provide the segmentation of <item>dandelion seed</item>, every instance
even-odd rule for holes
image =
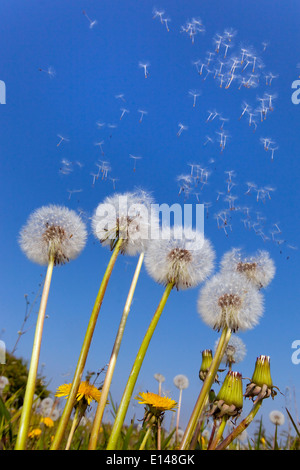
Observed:
[[[178,130],[177,135],[179,137],[181,135],[182,131],[186,130],[189,128],[181,123],[178,124],[179,128],[179,132]]]
[[[140,112],[140,117],[139,122],[141,123],[143,119],[143,116],[147,114],[148,114],[148,112],[144,110],[138,110],[139,114]]]
[[[202,94],[199,91],[195,90],[189,90],[189,96],[190,94],[193,98],[193,107],[197,106],[196,105],[196,101],[197,97],[198,97]]]
[[[139,160],[143,158],[140,156],[135,156],[131,154],[130,153],[129,157],[134,160],[133,170],[135,173],[136,169],[136,165],[138,159]]]
[[[63,135],[58,134],[57,136],[58,136],[60,140],[59,141],[57,145],[57,147],[61,145],[60,144],[64,141],[68,142],[69,140],[69,139],[62,136]]]
[[[44,70],[46,69],[39,68],[39,72],[40,71],[47,74],[50,78],[53,78],[56,74],[56,73],[52,66],[48,67],[48,69]]]
[[[148,78],[149,74],[148,67],[151,65],[148,62],[144,63],[143,62],[139,62],[139,67],[142,68],[143,68],[144,72],[144,77],[147,78]]]
[[[125,109],[126,108],[121,108],[121,112],[120,121],[126,113],[129,113],[129,110]]]
[[[91,20],[87,14],[86,11],[83,10],[83,15],[88,19],[89,23],[89,28],[91,29],[97,24],[97,20]]]
[[[104,141],[100,141],[102,142],[96,142],[94,145],[99,147],[102,155],[104,155],[103,147]]]

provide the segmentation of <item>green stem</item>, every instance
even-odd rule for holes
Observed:
[[[15,448],[15,450],[25,450],[29,426],[33,400],[35,389],[38,367],[41,345],[43,330],[46,309],[54,265],[54,259],[52,256],[49,261],[46,275],[42,294],[36,327],[30,365],[25,393],[17,438]]]
[[[226,416],[223,416],[222,420],[219,426],[216,436],[211,444],[208,449],[209,450],[214,450],[221,439],[228,419]]]
[[[214,356],[210,367],[205,379],[193,411],[186,429],[181,443],[180,450],[184,450],[188,449],[189,444],[192,438],[192,436],[204,407],[206,403],[206,399],[211,389],[211,387],[214,382],[216,375],[227,345],[231,335],[231,329],[225,327],[222,331],[220,339]]]
[[[158,306],[149,326],[138,352],[125,388],[116,416],[115,420],[108,443],[107,450],[114,450],[116,446],[129,405],[130,400],[135,386],[136,382],[152,336],[159,320],[167,300],[174,285],[173,281],[167,285],[163,295]]]
[[[151,426],[149,426],[146,432],[142,442],[140,446],[139,450],[144,450],[145,446],[151,431]]]
[[[49,450],[58,450],[62,440],[66,428],[71,415],[84,369],[97,320],[109,280],[123,241],[122,239],[119,239],[115,246],[103,277],[95,302],[90,318],[84,339],[82,347],[73,379],[72,384],[63,413],[59,422],[55,436],[52,444]]]
[[[67,443],[65,449],[65,450],[69,450],[71,445],[71,444],[74,434],[76,428],[78,423],[79,411],[79,406],[75,408],[75,413],[71,428],[68,438]]]
[[[191,441],[190,449],[188,450],[194,450],[196,446],[201,428],[204,418],[205,410],[203,411],[198,421],[193,437]],[[206,407],[209,400],[209,398],[207,395],[206,400],[206,401],[204,405],[204,409]]]
[[[222,450],[226,448],[232,441],[248,427],[253,420],[260,408],[262,404],[262,400],[258,400],[260,401],[256,402],[248,415],[231,433],[231,434],[224,439],[216,448],[216,450]]]
[[[104,412],[114,371],[123,336],[133,297],[139,276],[144,257],[144,253],[141,252],[137,265],[128,294],[117,334],[109,363],[104,382],[101,392],[101,396],[97,408],[94,420],[89,443],[88,450],[95,450]]]

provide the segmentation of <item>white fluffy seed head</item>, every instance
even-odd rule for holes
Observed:
[[[22,250],[30,260],[41,265],[47,265],[53,255],[55,265],[63,264],[77,257],[85,246],[87,237],[87,232],[86,227],[77,213],[63,206],[50,205],[41,207],[32,213],[29,218],[26,225],[21,229],[19,237],[19,243]]]
[[[269,417],[271,422],[276,425],[283,425],[285,421],[285,417],[284,417],[283,413],[277,410],[274,410],[270,412]]]
[[[188,388],[189,384],[189,380],[188,379],[185,375],[179,374],[174,377],[173,382],[176,387],[181,390]]]
[[[175,227],[171,229],[164,227],[161,231],[157,239],[153,239],[149,244],[145,257],[145,266],[150,276],[157,282],[164,285],[173,282],[178,290],[194,287],[205,280],[212,272],[214,265],[215,254],[210,242],[194,230],[180,227]]]
[[[159,383],[163,383],[165,381],[165,377],[161,374],[160,373],[156,373],[155,372],[154,377]]]
[[[255,286],[246,277],[234,272],[220,273],[212,277],[204,286],[201,290],[198,300],[198,311],[203,321],[214,329],[218,330],[228,327],[233,331],[250,329],[257,325],[263,313],[263,296]]]
[[[151,234],[151,227],[158,223],[158,217],[152,206],[153,200],[149,193],[141,190],[133,192],[129,192],[122,194],[115,194],[106,198],[102,203],[98,205],[92,218],[92,227],[95,237],[98,238],[103,246],[107,246],[112,250],[119,239],[123,238],[121,253],[133,256],[146,250]]]
[[[245,276],[258,288],[264,288],[271,282],[275,275],[276,270],[275,265],[268,252],[263,250],[258,251],[255,255],[247,257],[243,256],[241,249],[237,249],[235,248],[224,254],[224,255],[221,261],[221,269],[226,272],[231,271],[237,272]]]
[[[246,347],[243,341],[237,336],[231,336],[227,346],[224,353],[222,360],[222,363],[224,363],[227,365],[234,364],[232,363],[236,364],[240,362],[245,358],[246,354]],[[217,340],[215,344],[215,351],[216,349],[219,341]]]

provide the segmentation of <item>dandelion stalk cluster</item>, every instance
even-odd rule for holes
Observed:
[[[225,448],[250,425],[265,399],[277,395],[271,377],[269,356],[258,356],[252,377],[243,394],[243,378],[241,373],[233,369],[246,357],[246,346],[236,333],[252,329],[258,325],[264,310],[263,289],[269,285],[275,274],[275,266],[268,253],[261,251],[252,256],[243,256],[240,249],[232,249],[222,256],[219,272],[214,273],[216,255],[211,243],[202,233],[187,227],[161,225],[150,194],[142,190],[107,197],[96,207],[91,221],[92,233],[101,245],[111,250],[110,258],[105,268],[88,322],[72,381],[57,388],[55,400],[65,398],[62,413],[57,411],[55,402],[49,398],[40,405],[34,393],[42,339],[43,326],[53,270],[55,266],[63,265],[79,256],[86,243],[88,230],[78,215],[65,207],[50,205],[34,211],[20,232],[19,241],[21,249],[32,262],[47,266],[23,406],[18,421],[18,432],[15,448],[19,450],[35,446],[47,430],[56,430],[49,441],[50,450],[71,449],[84,417],[94,402],[96,409],[87,438],[87,450],[99,449],[104,415],[127,321],[143,265],[152,280],[163,287],[162,295],[142,338],[118,407],[114,408],[115,416],[105,443],[106,450],[117,450],[122,439],[125,421],[143,363],[162,314],[168,315],[167,302],[170,295],[180,295],[179,291],[200,287],[196,308],[203,323],[220,335],[214,346],[203,348],[199,374],[201,388],[185,430],[180,430],[180,416],[183,400],[183,390],[188,389],[190,381],[185,374],[177,374],[172,382],[179,391],[178,402],[163,395],[162,385],[167,379],[162,373],[155,373],[154,377],[158,382],[158,394],[142,391],[135,397],[139,404],[144,405],[143,433],[138,445],[139,450],[148,448],[155,439],[157,449],[161,451],[164,413],[172,410],[177,416],[173,442],[176,449],[185,450],[201,447],[210,450]],[[119,254],[138,257],[107,367],[103,369],[105,376],[99,388],[90,382],[90,376],[82,380],[100,310]],[[253,401],[252,410],[227,437],[222,438],[229,420],[239,420],[246,398]],[[205,437],[204,426],[208,420],[213,420],[213,427],[209,438]],[[2,375],[0,392],[2,396],[9,387],[9,380]],[[41,415],[38,423],[32,418],[40,408]],[[276,432],[281,420],[274,417]],[[214,392],[213,386],[220,386],[218,393]],[[225,379],[220,377],[226,370]]]

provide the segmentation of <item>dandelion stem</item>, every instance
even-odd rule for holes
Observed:
[[[97,408],[94,420],[89,443],[88,450],[95,450],[104,412],[115,367],[123,336],[133,297],[143,262],[144,257],[144,253],[141,253],[139,258],[125,304],[119,327],[113,348],[106,374],[103,386],[101,390],[101,396]]]
[[[128,408],[129,404],[136,382],[152,336],[157,325],[167,300],[174,286],[174,282],[169,282],[166,287],[163,295],[152,319],[138,352],[125,388],[116,416],[115,420],[108,443],[107,450],[112,450],[116,449],[117,443]]]
[[[211,444],[208,448],[208,450],[214,450],[221,439],[227,422],[227,417],[225,416],[224,415],[219,426],[216,436]]]
[[[252,421],[259,410],[262,404],[262,400],[258,400],[255,404],[246,418],[232,431],[230,435],[225,438],[216,448],[216,450],[222,450],[226,448],[232,441],[248,427]]]
[[[108,264],[101,283],[89,321],[82,347],[73,379],[72,385],[67,400],[64,410],[57,428],[57,430],[50,450],[58,450],[64,434],[67,425],[70,418],[75,401],[85,365],[97,320],[109,280],[118,255],[123,242],[124,241],[120,238],[116,244]]]
[[[70,448],[71,443],[78,423],[79,413],[79,407],[77,407],[75,411],[75,413],[71,428],[68,438],[67,443],[65,449],[65,450],[69,450]]]
[[[179,396],[177,412],[176,429],[176,444],[178,441],[178,433],[179,425],[180,415],[182,399],[182,389],[180,389]]]
[[[231,334],[231,328],[225,327],[222,331],[220,339],[214,356],[210,367],[208,371],[204,382],[191,416],[186,429],[181,443],[180,450],[186,450],[188,447],[199,418],[201,414],[206,403],[206,398],[210,391],[212,385],[214,381],[225,350],[230,338]]]
[[[41,345],[44,321],[49,292],[50,288],[54,264],[54,258],[50,257],[44,284],[37,321],[31,358],[30,366],[28,376],[26,389],[23,404],[15,450],[24,450],[26,446],[26,442],[27,438],[30,421],[31,412],[36,382]]]
[[[139,450],[144,450],[145,446],[151,431],[151,426],[149,426],[146,432],[142,442],[140,446]]]

